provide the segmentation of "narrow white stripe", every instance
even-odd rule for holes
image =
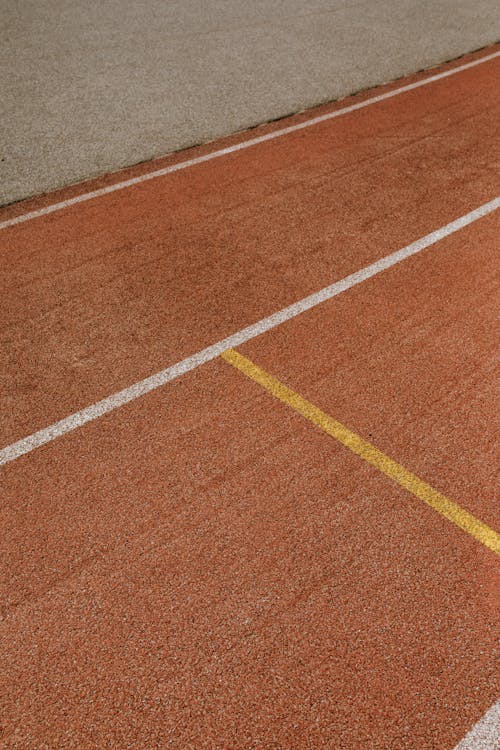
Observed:
[[[98,197],[154,179],[223,156],[239,151],[294,132],[352,112],[453,75],[476,66],[500,56],[500,52],[495,52],[462,65],[360,102],[282,129],[276,130],[267,134],[182,162],[89,192],[4,221],[0,223],[0,229],[2,229],[34,219]]]
[[[484,716],[480,719],[455,748],[455,750],[499,750],[500,746],[500,699],[488,710]]]
[[[432,245],[500,207],[500,197],[483,205],[407,246],[332,284],[251,325],[165,369],[69,416],[0,450],[0,465],[11,461],[85,424],[125,404],[214,359],[227,349],[236,347],[259,335],[272,329],[313,307],[331,298]]]

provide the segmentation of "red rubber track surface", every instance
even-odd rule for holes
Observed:
[[[1,503],[0,748],[314,748],[451,750],[498,697],[498,557],[224,362],[220,358],[4,466]],[[499,190],[494,167],[498,61],[494,61],[318,126],[4,230],[0,239],[7,264],[0,284],[3,301],[2,438],[6,445],[154,372],[417,239],[492,199]],[[498,528],[494,470],[494,280],[499,218],[493,213],[415,256],[241,347],[242,353],[492,527]]]

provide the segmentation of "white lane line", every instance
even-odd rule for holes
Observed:
[[[125,404],[214,359],[227,349],[236,347],[274,328],[323,302],[328,300],[443,239],[500,207],[500,196],[403,248],[344,278],[310,295],[251,325],[163,370],[24,438],[0,450],[0,465],[7,463]]]
[[[248,148],[259,144],[344,115],[434,82],[461,72],[494,59],[500,56],[500,51],[498,51],[451,69],[360,102],[297,124],[283,128],[195,158],[135,177],[92,191],[77,196],[13,218],[0,222],[0,229],[23,223],[92,199],[179,171],[198,164]]]
[[[495,703],[458,744],[454,750],[499,750],[500,746],[500,700]]]

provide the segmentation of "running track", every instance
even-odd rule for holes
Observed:
[[[497,136],[499,51],[493,48],[424,74],[217,143],[3,210],[0,216],[2,320],[2,620],[0,624],[2,748],[440,748],[497,750],[500,737],[498,699],[498,510],[495,503],[494,330],[498,226]]]

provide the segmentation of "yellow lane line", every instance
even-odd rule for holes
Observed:
[[[331,417],[233,349],[228,349],[221,357],[280,400],[289,406],[353,452],[381,471],[405,489],[426,503],[443,516],[500,556],[500,535],[481,521],[423,481],[359,436]]]

